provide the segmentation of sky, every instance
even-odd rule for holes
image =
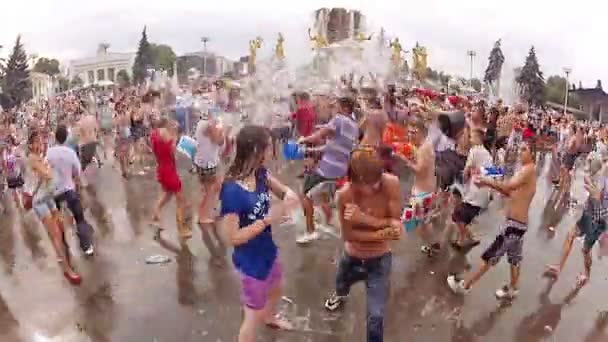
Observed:
[[[285,35],[288,64],[297,65],[310,61],[312,56],[306,30],[313,25],[313,10],[322,7],[341,7],[360,10],[366,17],[366,22],[370,32],[378,32],[382,26],[389,37],[399,37],[404,48],[412,48],[417,41],[427,47],[429,67],[465,76],[469,74],[469,59],[466,54],[469,49],[478,52],[473,64],[474,76],[482,78],[489,53],[496,39],[502,39],[502,46],[506,59],[504,68],[512,69],[523,65],[530,46],[535,46],[541,68],[545,75],[563,74],[563,67],[572,68],[571,83],[582,81],[584,86],[593,87],[600,78],[608,82],[608,72],[604,60],[608,53],[608,25],[604,24],[608,3],[600,0],[511,0],[507,1],[487,0],[427,0],[421,1],[391,0],[285,1],[263,0],[173,0],[169,1],[127,0],[78,1],[73,0],[11,0],[3,2],[0,14],[0,57],[5,57],[11,50],[17,35],[21,34],[28,53],[35,53],[42,57],[56,58],[67,64],[72,59],[94,55],[99,42],[109,42],[111,51],[134,52],[145,24],[150,42],[169,44],[178,54],[202,50],[201,36],[209,36],[208,50],[235,59],[248,53],[247,42],[259,35],[266,41],[258,56],[271,55],[278,31]]]

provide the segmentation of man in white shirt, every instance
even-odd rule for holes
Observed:
[[[73,216],[76,222],[77,234],[80,242],[80,246],[85,255],[90,256],[94,255],[93,240],[93,229],[84,217],[84,212],[79,195],[76,191],[76,186],[74,179],[78,180],[81,175],[81,164],[74,150],[68,146],[64,145],[67,139],[68,133],[67,129],[65,125],[59,125],[55,133],[55,138],[58,145],[49,148],[47,155],[48,161],[52,168],[56,184],[55,201],[58,209],[63,201],[65,201]]]
[[[479,245],[479,240],[474,240],[468,227],[472,222],[480,213],[483,208],[486,208],[490,200],[490,190],[487,188],[481,188],[474,184],[472,180],[473,175],[479,174],[480,168],[491,166],[493,161],[492,157],[489,151],[484,147],[483,142],[484,132],[480,129],[474,129],[471,133],[471,140],[472,146],[469,152],[464,171],[465,177],[469,179],[467,189],[462,202],[455,208],[452,217],[453,223],[458,227],[459,233],[459,237],[457,241],[452,242],[452,246],[457,250],[461,250]]]

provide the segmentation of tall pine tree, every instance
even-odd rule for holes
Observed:
[[[144,27],[136,56],[133,67],[133,82],[139,85],[144,81],[146,77],[147,69],[153,65],[153,56],[151,47],[147,37],[146,27]]]
[[[489,60],[487,68],[485,72],[484,81],[492,90],[496,96],[500,87],[500,82],[502,67],[504,63],[505,59],[504,55],[501,49],[501,41],[500,39],[496,41],[488,59]]]
[[[534,47],[532,46],[526,59],[525,65],[524,65],[516,79],[516,81],[519,87],[521,97],[530,105],[537,106],[542,106],[545,101],[545,83],[544,78],[539,66]]]
[[[2,97],[2,106],[5,108],[13,108],[30,99],[32,95],[32,90],[31,81],[29,77],[28,59],[24,48],[21,42],[21,36],[18,36],[15,43],[13,50],[6,64],[3,69],[2,88],[3,92]]]

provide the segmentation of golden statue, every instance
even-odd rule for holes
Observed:
[[[277,42],[275,48],[275,56],[278,60],[282,60],[285,59],[284,38],[281,32],[280,34],[279,32]]]
[[[249,42],[250,57],[249,60],[250,65],[255,66],[256,63],[257,51],[261,46],[263,42],[262,38],[258,37],[255,38],[257,39],[251,40]]]
[[[401,63],[401,52],[403,51],[402,46],[400,43],[399,38],[396,38],[392,41],[391,41],[389,46],[392,50],[392,54],[391,59],[393,63],[396,67],[399,67]]]
[[[313,45],[313,50],[319,50],[322,48],[328,47],[329,45],[327,38],[320,34],[313,36],[312,37],[311,30],[309,27],[308,32],[309,38],[312,43],[313,41],[314,47]]]
[[[414,73],[418,80],[422,80],[425,78],[427,69],[427,52],[425,47],[419,45],[418,41],[415,46],[412,50],[413,54],[413,63]]]
[[[373,34],[371,34],[368,36],[361,32],[357,32],[355,35],[354,39],[358,42],[361,43],[365,41],[370,41],[372,38]]]

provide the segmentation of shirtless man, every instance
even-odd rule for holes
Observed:
[[[430,223],[433,211],[433,201],[437,188],[435,170],[435,154],[433,145],[431,140],[427,138],[428,129],[424,122],[421,118],[417,118],[409,124],[408,134],[411,142],[418,147],[416,151],[414,159],[402,158],[408,168],[414,172],[414,182],[410,199],[411,206],[415,208],[423,206],[421,213],[416,213],[418,222],[417,231],[427,244],[421,247],[421,251],[429,256],[433,256],[440,248],[439,242],[430,237]]]
[[[349,293],[352,285],[359,280],[365,280],[367,284],[367,341],[383,342],[384,320],[385,310],[390,291],[390,277],[392,258],[389,242],[400,238],[402,227],[399,217],[401,206],[399,180],[394,176],[383,172],[383,163],[373,147],[363,147],[353,150],[349,163],[349,181],[337,194],[337,201],[343,237],[345,241],[345,251],[339,263],[336,278],[336,290],[325,302],[325,308],[330,311],[335,311],[341,307]]]
[[[382,135],[389,118],[387,112],[381,109],[369,109],[365,107],[363,109],[365,116],[361,121],[359,126],[362,133],[363,131],[363,137],[359,144],[363,146],[373,146],[377,151],[384,164],[384,171],[388,172],[392,172],[392,146],[383,146],[382,139]]]
[[[452,291],[459,294],[466,294],[479,279],[506,254],[511,268],[511,283],[496,291],[496,299],[514,299],[518,293],[518,284],[520,272],[520,264],[522,260],[523,237],[527,230],[529,209],[536,190],[536,169],[531,148],[527,142],[522,142],[520,149],[520,156],[522,167],[513,177],[506,181],[501,181],[480,177],[475,180],[476,185],[480,187],[485,186],[497,191],[511,198],[510,205],[506,214],[506,220],[494,242],[488,247],[481,257],[482,261],[481,267],[463,280],[459,279],[456,275],[451,275],[447,278],[447,282]]]
[[[82,170],[85,170],[90,163],[92,162],[93,158],[96,154],[97,144],[97,135],[98,127],[97,122],[95,116],[91,115],[85,115],[78,121],[79,141],[79,147],[81,164]]]

